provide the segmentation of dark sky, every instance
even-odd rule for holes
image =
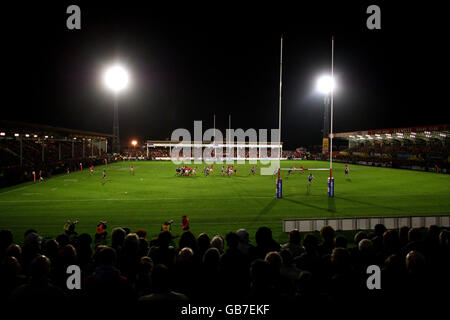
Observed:
[[[35,1],[28,4],[2,4],[1,24],[4,79],[2,99],[2,119],[21,121],[102,132],[112,132],[113,97],[102,85],[102,71],[110,62],[119,61],[131,72],[131,86],[120,96],[120,119],[121,139],[126,142],[135,137],[142,139],[163,139],[169,137],[174,129],[182,127],[192,130],[194,120],[204,120],[204,128],[212,127],[213,113],[217,118],[217,127],[225,129],[231,113],[233,128],[278,128],[279,49],[280,35],[284,34],[283,118],[282,138],[290,148],[320,143],[323,120],[323,98],[314,91],[317,76],[330,70],[331,36],[335,36],[335,72],[338,89],[335,94],[335,131],[345,131],[446,123],[447,98],[446,59],[448,38],[444,8],[410,4],[397,7],[382,2],[340,1],[329,4],[319,1],[314,6],[294,1],[249,2],[244,8],[242,1],[174,2],[161,6],[149,1],[122,1],[118,4],[96,1],[59,1],[55,4],[45,1]],[[66,29],[66,7],[71,4],[79,4],[82,14],[82,29],[75,31]],[[366,7],[377,3],[381,9],[381,30],[367,30],[366,25]]]

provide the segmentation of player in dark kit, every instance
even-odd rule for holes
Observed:
[[[308,177],[308,187],[309,189],[312,183],[312,181],[314,177],[311,173]]]
[[[349,166],[350,165],[346,164],[345,169],[345,176],[348,176],[349,174]]]
[[[287,177],[285,178],[289,177],[293,170],[293,168],[289,168]]]

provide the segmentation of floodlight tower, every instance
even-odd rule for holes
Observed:
[[[114,111],[113,134],[113,140],[112,149],[113,153],[119,153],[120,151],[119,123],[118,106],[118,98],[119,92],[125,89],[128,83],[128,74],[124,68],[119,65],[114,65],[107,70],[104,77],[105,83],[108,88],[113,91],[114,95]]]
[[[137,143],[137,141],[136,140],[132,140],[131,143],[133,147],[133,153],[135,153],[136,154],[135,150]]]
[[[324,95],[324,111],[323,134],[323,139],[329,139],[330,129],[329,111],[330,107],[330,98],[333,87],[334,89],[334,84],[333,79],[329,76],[326,75],[321,77],[317,80],[317,90]],[[322,153],[324,153],[327,151],[323,148]]]
[[[325,95],[325,117],[327,116],[328,104],[330,105],[330,131],[328,135],[326,131],[328,121],[324,118],[324,138],[330,138],[329,143],[330,174],[328,181],[328,197],[334,197],[334,179],[332,175],[332,162],[333,140],[333,125],[334,93],[335,86],[334,79],[334,35],[331,42],[331,75],[323,76],[317,80],[317,90]],[[325,153],[325,148],[323,148],[323,153]]]

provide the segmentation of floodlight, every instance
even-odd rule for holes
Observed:
[[[321,76],[317,81],[317,90],[322,93],[325,94],[329,94],[335,88],[335,84],[331,76]]]
[[[136,146],[137,142],[136,140],[132,140],[131,143],[133,146]]]
[[[128,83],[128,74],[124,68],[118,65],[114,65],[116,66],[113,66],[107,70],[104,77],[105,83],[107,87],[115,92],[119,92],[120,91],[126,87]]]

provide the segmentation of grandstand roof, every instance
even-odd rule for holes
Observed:
[[[95,132],[64,128],[45,125],[35,124],[20,122],[12,121],[0,120],[0,133],[2,136],[18,134],[32,134],[41,137],[53,135],[56,137],[67,136],[74,137],[99,139],[103,139],[113,137],[112,134],[101,133]]]
[[[423,126],[396,128],[386,129],[366,130],[349,132],[335,133],[333,137],[336,138],[359,141],[376,140],[402,140],[404,139],[412,141],[419,139],[420,140],[427,140],[434,139],[445,140],[450,137],[450,124],[439,124],[441,125]]]

